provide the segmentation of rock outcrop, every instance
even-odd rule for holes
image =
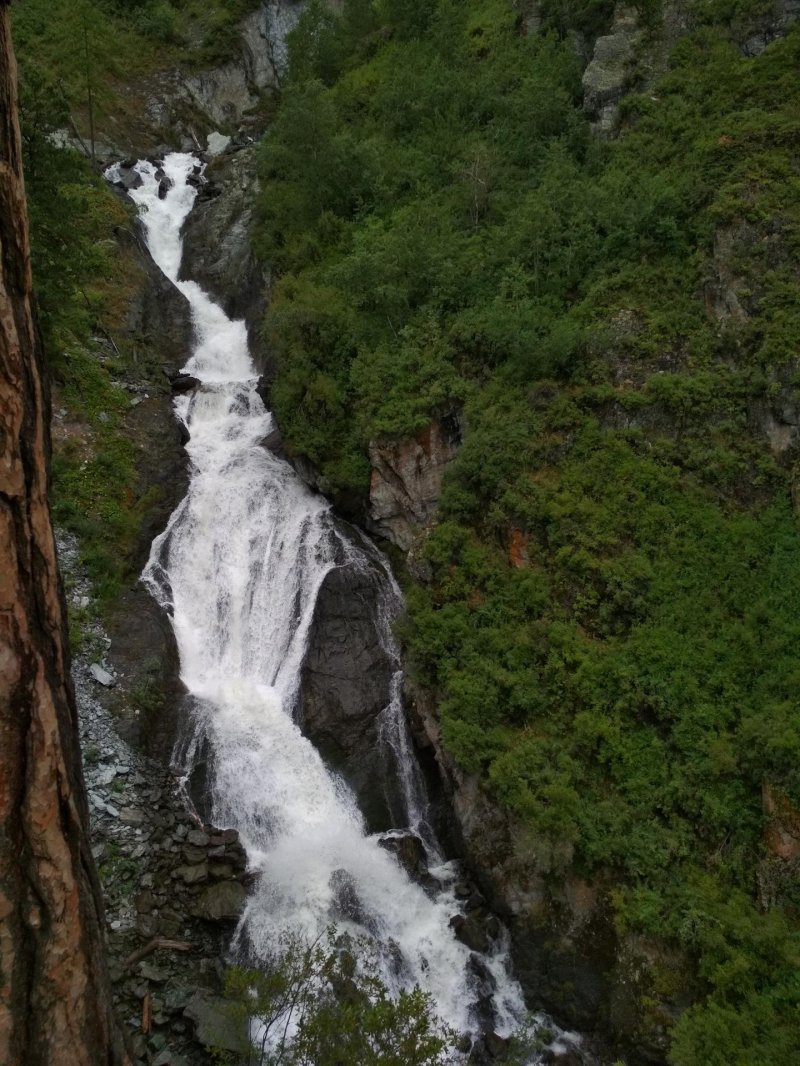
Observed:
[[[309,637],[308,651],[303,669],[300,699],[302,728],[329,764],[339,771],[355,792],[370,827],[374,832],[392,826],[380,740],[380,715],[389,702],[393,675],[397,667],[381,633],[377,612],[382,596],[380,573],[376,570],[342,566],[330,571],[320,589]]]
[[[566,842],[560,850],[535,838],[507,812],[491,800],[476,778],[462,773],[441,747],[434,700],[413,686],[407,686],[415,735],[434,749],[456,817],[466,862],[480,888],[479,915],[494,912],[505,921],[510,932],[515,973],[533,1007],[542,1007],[564,1024],[588,1033],[613,1035],[616,1048],[627,1048],[639,1063],[663,1063],[668,1045],[668,1029],[699,992],[686,977],[691,971],[686,959],[660,944],[617,933],[610,897],[612,880],[586,881],[568,870],[572,850]],[[485,923],[459,929],[459,936],[476,936],[481,945],[486,935]]]
[[[776,0],[771,11],[766,11],[756,16],[748,27],[740,46],[743,54],[749,57],[758,56],[773,41],[785,35],[790,26],[800,18],[800,0]]]
[[[413,438],[371,442],[369,452],[372,469],[369,498],[368,528],[406,551],[411,550],[420,531],[432,518],[438,506],[446,469],[456,456],[461,439],[460,414],[454,413],[433,422]]]
[[[266,306],[268,282],[251,249],[255,202],[258,189],[255,145],[238,150],[227,151],[211,162],[206,172],[207,177],[220,193],[211,199],[200,197],[185,226],[182,275],[197,281],[223,308],[229,317],[243,319],[247,322],[251,349],[259,370],[266,370],[267,354],[260,328]]]
[[[636,59],[636,48],[642,36],[635,11],[621,7],[617,12],[610,33],[597,39],[592,58],[584,72],[582,80],[584,92],[584,109],[591,118],[596,132],[607,133],[612,131],[616,122],[619,101],[629,88]]]

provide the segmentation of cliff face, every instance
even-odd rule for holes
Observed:
[[[0,732],[0,918],[0,1058],[5,1063],[41,1066],[58,1061],[69,1066],[120,1063],[126,1060],[113,1024],[106,966],[103,954],[102,906],[88,840],[88,821],[64,622],[64,607],[47,498],[49,452],[48,407],[32,305],[32,283],[15,82],[16,70],[11,46],[8,4],[0,4],[0,409],[4,428],[0,469]]]

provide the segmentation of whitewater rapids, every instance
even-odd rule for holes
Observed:
[[[457,1031],[479,1034],[477,981],[468,948],[456,940],[448,922],[460,909],[452,891],[453,872],[444,865],[436,871],[445,887],[433,895],[412,881],[390,852],[368,833],[351,791],[326,765],[295,723],[301,669],[317,596],[326,574],[335,566],[364,567],[363,549],[340,534],[325,500],[308,489],[289,466],[262,446],[274,423],[256,389],[258,376],[249,352],[245,323],[231,320],[194,281],[179,280],[182,256],[181,231],[198,191],[186,180],[201,169],[195,156],[173,153],[162,163],[170,188],[161,199],[156,164],[142,161],[136,165],[143,184],[129,194],[138,206],[153,260],[190,302],[197,343],[183,371],[199,379],[199,387],[175,400],[175,414],[187,429],[191,485],[154,547],[142,578],[171,617],[180,655],[181,677],[191,697],[193,740],[183,750],[187,771],[201,749],[209,753],[213,821],[238,830],[258,879],[243,919],[243,931],[253,952],[266,961],[285,932],[313,942],[330,924],[393,949],[382,952],[382,979],[393,990],[418,984],[432,995],[438,1015]],[[401,761],[401,783],[411,827],[430,843],[421,780],[408,742],[397,681],[388,697],[385,731]],[[495,980],[494,1027],[501,1035],[514,1029],[526,1013],[520,990],[510,974],[506,954],[501,948],[484,960]],[[342,911],[341,884],[351,885],[359,905]]]

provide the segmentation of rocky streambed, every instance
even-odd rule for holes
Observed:
[[[85,777],[90,809],[92,850],[99,872],[106,911],[107,945],[115,1008],[136,1063],[152,1066],[204,1066],[215,1061],[217,1052],[242,1048],[242,1025],[223,996],[225,970],[230,944],[250,886],[246,855],[235,831],[203,824],[171,769],[132,749],[120,736],[118,715],[137,713],[128,706],[128,678],[114,669],[109,656],[111,641],[97,621],[87,625],[73,667]],[[76,541],[63,533],[59,535],[59,554],[71,604],[85,609],[91,602],[91,587],[80,569]]]

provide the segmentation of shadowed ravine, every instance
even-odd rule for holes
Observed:
[[[353,934],[371,936],[379,947],[383,981],[394,990],[418,984],[432,994],[438,1014],[456,1030],[477,1035],[488,1023],[470,950],[456,939],[448,923],[460,908],[453,891],[457,868],[444,860],[427,817],[424,781],[414,759],[400,697],[399,661],[390,626],[401,599],[387,566],[383,563],[375,621],[397,666],[378,732],[396,776],[395,829],[412,829],[424,842],[437,890],[416,884],[375,835],[369,835],[352,791],[326,764],[296,723],[302,667],[317,596],[326,575],[336,566],[356,574],[376,561],[342,532],[324,499],[308,490],[289,465],[262,446],[273,422],[256,389],[258,376],[249,354],[244,323],[230,320],[193,281],[177,281],[181,264],[181,228],[193,205],[197,190],[186,180],[199,163],[191,155],[171,154],[163,164],[171,186],[162,200],[154,164],[138,163],[143,184],[131,194],[139,208],[153,259],[190,300],[197,344],[184,369],[200,383],[175,401],[175,413],[187,429],[191,479],[188,493],[155,543],[143,579],[171,618],[180,652],[181,677],[190,695],[189,737],[179,749],[187,776],[199,752],[208,753],[208,784],[213,822],[238,829],[258,878],[239,932],[254,956],[266,960],[282,933],[290,932],[313,941],[332,921]],[[526,1015],[519,986],[511,976],[504,947],[485,959],[495,984],[491,1025],[500,1034],[509,1034]]]

